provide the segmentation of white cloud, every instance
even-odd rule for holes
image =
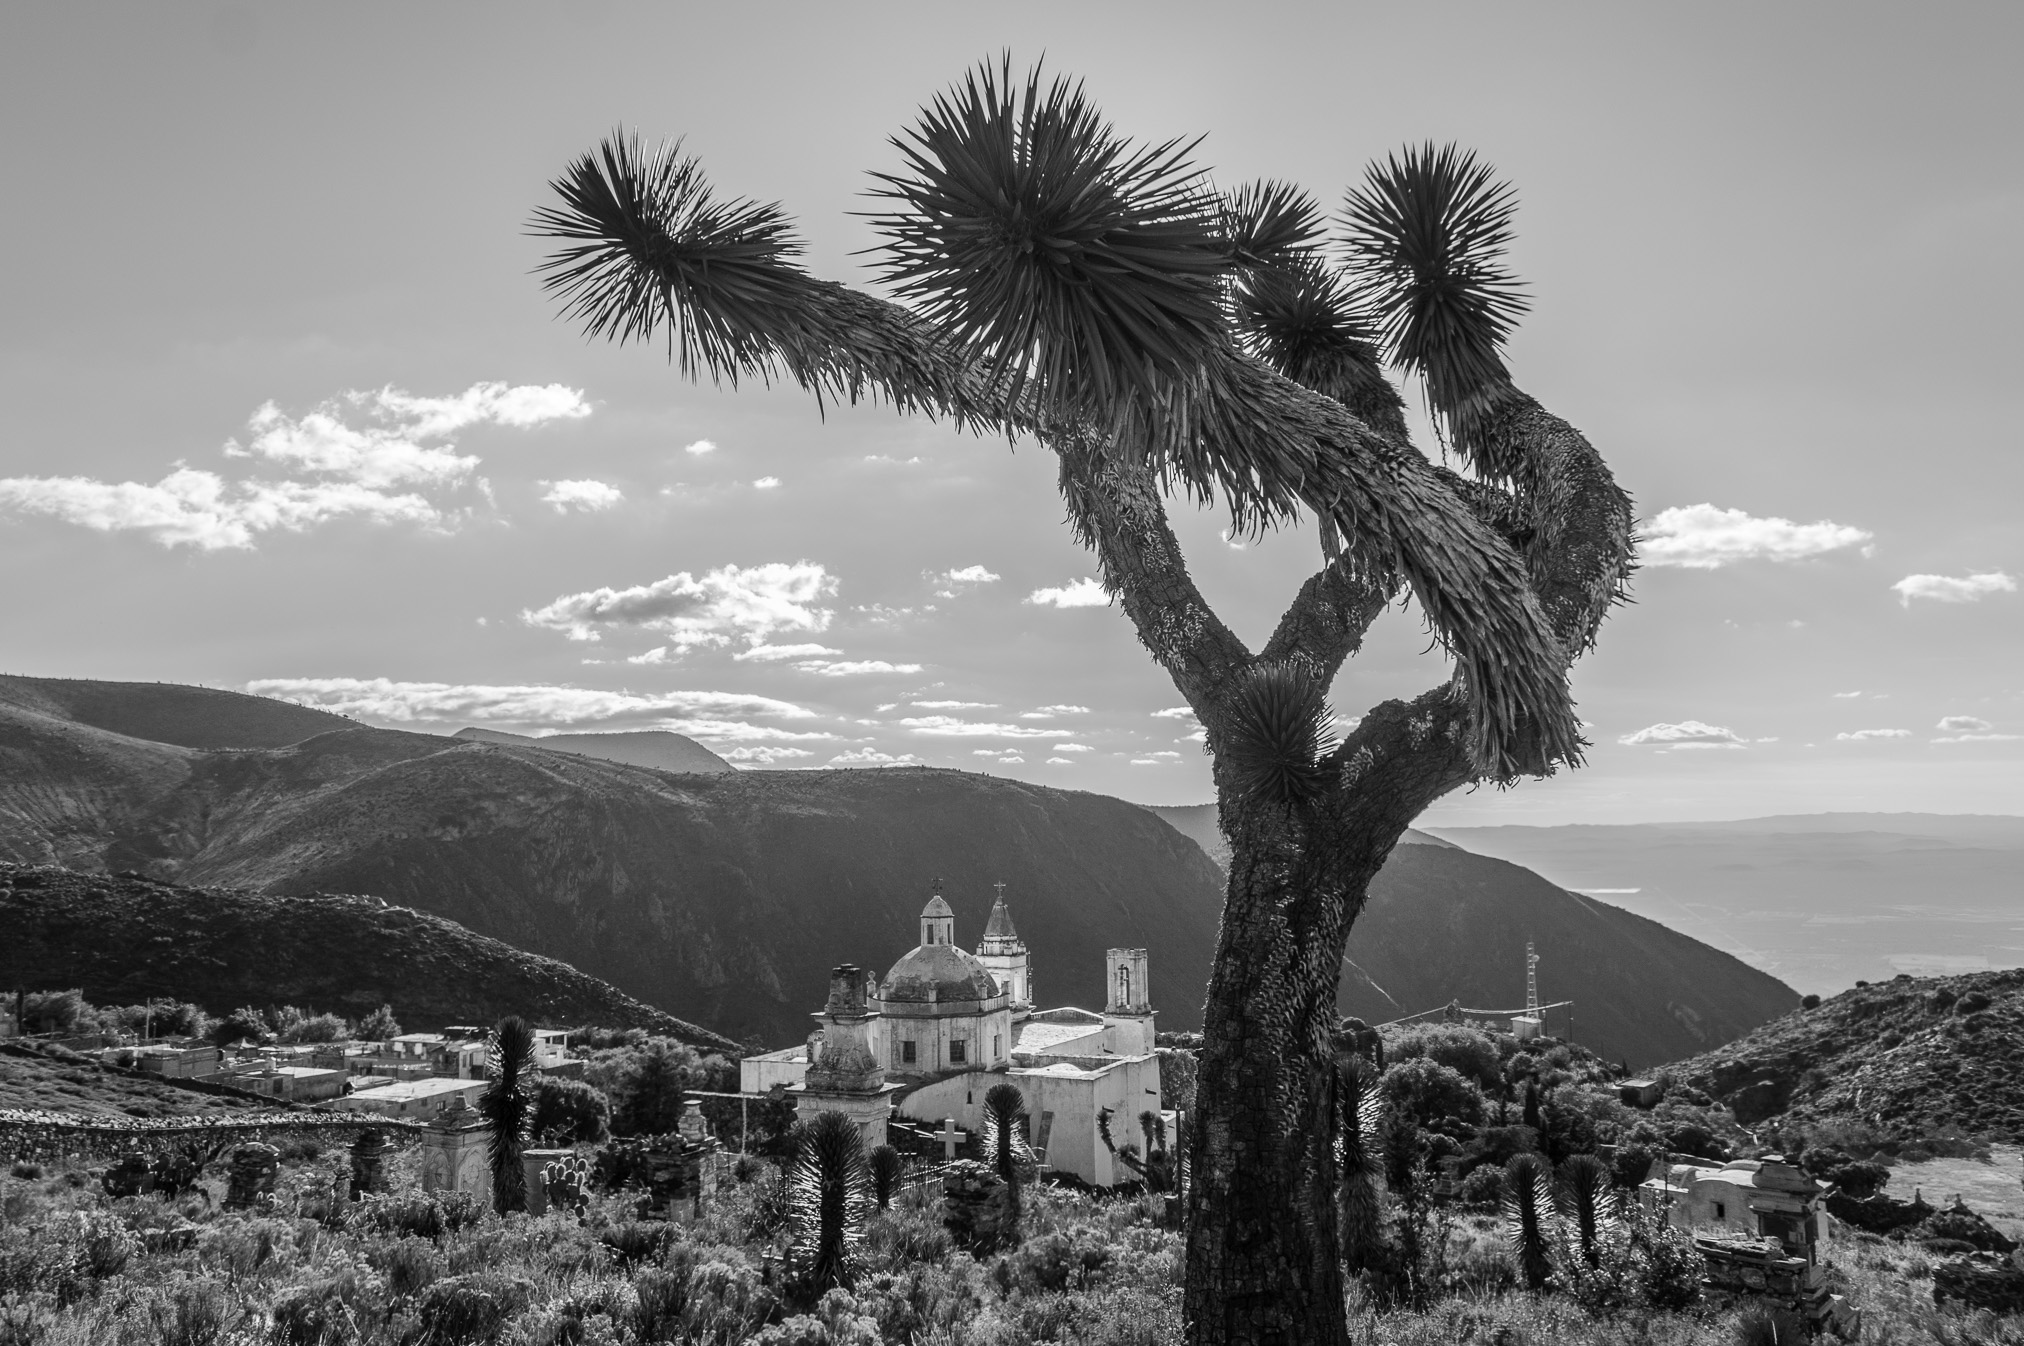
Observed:
[[[1055,607],[1060,609],[1107,605],[1110,600],[1100,583],[1093,578],[1085,577],[1060,587],[1035,589],[1025,601],[1030,604]]]
[[[1989,731],[1994,727],[1992,723],[1979,717],[1964,715],[1945,716],[1938,721],[1935,727],[1942,732],[1953,733],[1976,733]]]
[[[1194,732],[1174,741],[1179,742],[1185,742],[1206,743],[1206,729],[1199,728]]]
[[[1967,742],[1992,742],[2024,740],[2024,734],[1990,733],[1972,733],[1941,737],[1930,740],[1936,744],[1947,744]]]
[[[983,703],[954,700],[917,700],[910,703],[915,707],[932,710],[958,710],[991,709],[997,708],[997,703]]]
[[[1044,706],[1020,715],[1020,719],[1047,719],[1062,715],[1078,715],[1090,713],[1090,707],[1066,704]]]
[[[587,512],[597,512],[612,508],[623,501],[623,493],[618,487],[593,479],[573,479],[538,482],[548,490],[541,498],[542,502],[552,505],[558,513],[566,513],[572,508]]]
[[[380,524],[403,522],[437,526],[444,517],[435,505],[416,493],[391,494],[352,482],[228,482],[213,472],[179,467],[153,486],[131,482],[109,483],[78,477],[0,479],[0,509],[49,517],[102,532],[139,531],[165,546],[190,545],[206,551],[250,548],[260,533],[278,530],[298,532],[338,517],[355,516]]]
[[[830,759],[829,765],[902,765],[918,763],[919,759],[912,754],[891,755],[872,748],[861,748],[847,751]]]
[[[1756,518],[1741,510],[1720,508],[1707,503],[1663,510],[1647,525],[1639,543],[1639,553],[1644,565],[1712,569],[1747,560],[1794,561],[1870,542],[1874,536],[1865,530],[1824,521],[1804,525],[1782,518]]]
[[[1129,765],[1165,765],[1171,763],[1165,758],[1154,756],[1131,758]]]
[[[2005,572],[1992,571],[1971,574],[1963,578],[1926,574],[1911,574],[1890,587],[1899,594],[1902,605],[1909,607],[1914,598],[1947,603],[1968,603],[1996,593],[2017,591],[2017,582]]]
[[[770,765],[777,761],[811,757],[815,754],[809,750],[791,747],[742,745],[723,751],[720,755],[733,763],[748,762]]]
[[[980,564],[937,572],[930,576],[930,581],[942,587],[935,589],[935,596],[943,598],[954,598],[970,587],[999,582],[1003,578]]]
[[[767,476],[752,481],[753,488],[760,490],[769,490],[781,486],[781,479],[774,476]]]
[[[796,665],[800,671],[826,676],[850,676],[866,674],[919,673],[923,665],[911,663],[897,664],[881,660],[831,662],[817,661],[804,662]]]
[[[1832,694],[1835,699],[1853,699],[1858,698],[1863,694],[1860,690],[1855,691],[1837,692]]]
[[[1074,731],[1066,729],[1038,729],[1026,726],[962,721],[951,716],[937,715],[902,719],[897,722],[917,735],[945,737],[992,737],[1016,739],[1070,738]]]
[[[1053,765],[1075,765],[1072,759],[1060,757],[1050,757],[1046,759],[1046,764]]]
[[[1909,730],[1890,728],[1882,729],[1865,729],[1852,732],[1837,733],[1836,737],[1837,741],[1871,741],[1910,738],[1911,734]]]
[[[661,645],[637,655],[627,657],[624,662],[636,665],[657,665],[667,663],[671,657],[679,657],[678,651],[671,655],[670,648]],[[583,663],[590,664],[612,661],[605,661],[586,659]]]
[[[262,532],[300,531],[342,516],[442,527],[447,517],[441,506],[405,487],[442,490],[466,484],[481,459],[425,442],[481,422],[520,427],[590,414],[581,394],[560,385],[515,387],[485,382],[450,398],[420,398],[392,389],[343,393],[299,418],[288,417],[269,401],[249,418],[250,442],[228,441],[222,450],[227,458],[259,458],[316,476],[310,480],[226,479],[219,474],[179,464],[155,485],[74,477],[0,479],[0,509],[45,516],[102,532],[139,531],[165,546],[189,545],[204,550],[250,548]]]
[[[795,704],[753,694],[706,691],[676,691],[646,695],[562,686],[457,684],[345,678],[278,678],[249,681],[245,691],[339,713],[398,724],[457,722],[497,723],[560,728],[584,725],[621,724],[668,729],[698,737],[732,740],[822,740],[836,737],[826,732],[792,732],[723,717],[751,715],[791,720],[814,718],[814,713]]]
[[[1175,706],[1156,711],[1150,713],[1152,717],[1182,720],[1193,720],[1197,717],[1190,706]]]
[[[732,656],[735,661],[779,662],[839,655],[842,651],[817,644],[808,643],[785,645],[757,645],[736,653]]]
[[[864,456],[864,462],[886,465],[917,465],[923,460],[917,455],[902,460],[889,455],[876,454]]]
[[[716,452],[718,447],[714,442],[708,439],[699,439],[685,446],[684,452],[692,456],[703,456]]]
[[[1081,744],[1064,742],[1052,744],[1052,751],[1064,753],[1085,753],[1095,751],[1091,746]]]
[[[1696,720],[1687,720],[1676,723],[1659,723],[1620,737],[1618,741],[1626,745],[1658,745],[1670,748],[1741,748],[1745,740],[1726,727],[1713,726]]]
[[[605,588],[559,597],[541,608],[522,611],[521,618],[527,624],[565,632],[573,640],[598,640],[602,627],[635,627],[669,634],[678,648],[698,644],[725,645],[735,634],[757,644],[777,630],[826,630],[833,613],[815,602],[836,592],[837,582],[820,564],[803,561],[794,563],[770,563],[748,568],[731,565],[707,572],[700,580],[685,572],[622,590]]]

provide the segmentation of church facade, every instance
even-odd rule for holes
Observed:
[[[937,890],[921,912],[918,943],[880,978],[848,963],[833,969],[829,1001],[814,1015],[818,1026],[803,1045],[745,1058],[741,1065],[741,1091],[757,1095],[784,1087],[804,1116],[825,1110],[844,1111],[864,1128],[868,1146],[885,1142],[885,1119],[894,1114],[931,1125],[949,1119],[970,1132],[981,1127],[983,1094],[995,1084],[1010,1083],[1021,1090],[1031,1119],[1029,1141],[1046,1164],[1096,1186],[1112,1186],[1133,1176],[1102,1141],[1096,1118],[1110,1108],[1113,1139],[1120,1146],[1137,1134],[1140,1113],[1160,1110],[1160,1079],[1145,949],[1111,949],[1106,952],[1107,1003],[1101,1012],[1072,1007],[1036,1009],[1030,954],[1013,923],[1001,886],[976,953],[957,944],[954,912]]]

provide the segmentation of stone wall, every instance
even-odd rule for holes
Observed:
[[[214,1118],[155,1119],[104,1117],[0,1108],[0,1161],[94,1162],[193,1143],[204,1145],[233,1145],[313,1136],[328,1143],[350,1145],[361,1130],[378,1130],[390,1145],[411,1144],[427,1130],[423,1126],[366,1115],[286,1114],[236,1114]]]

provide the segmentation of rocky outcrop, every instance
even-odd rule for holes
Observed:
[[[1668,1067],[1675,1089],[1693,1089],[1732,1109],[1740,1124],[1857,1121],[1881,1138],[1912,1146],[1951,1127],[1965,1134],[2015,1141],[2024,1137],[2024,969],[1938,978],[1899,977],[1891,981],[1857,987],[1809,1008],[1798,1009],[1725,1046]]]

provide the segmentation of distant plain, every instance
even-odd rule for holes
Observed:
[[[1475,852],[1526,866],[1557,884],[1652,919],[1731,954],[1805,992],[1827,994],[1903,972],[1921,976],[2024,966],[2024,818],[1995,815],[1826,813],[1719,822],[1600,826],[1433,828],[1432,833]]]

